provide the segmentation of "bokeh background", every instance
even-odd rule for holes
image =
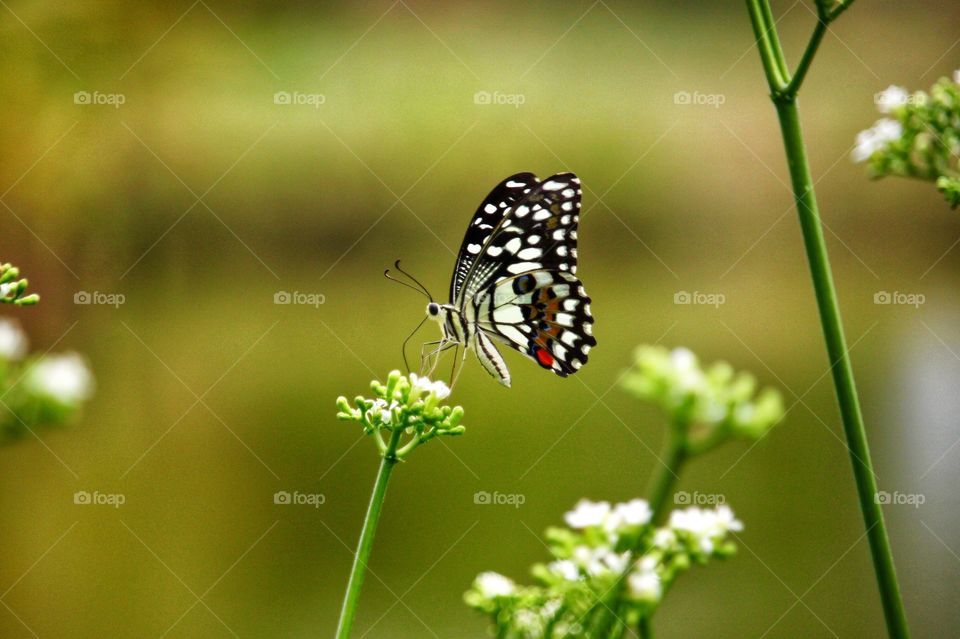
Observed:
[[[470,360],[453,397],[467,409],[467,436],[422,449],[394,475],[359,613],[355,637],[483,637],[486,624],[460,602],[475,573],[494,569],[522,581],[530,564],[547,557],[540,535],[580,498],[623,500],[643,494],[664,432],[661,417],[614,386],[639,342],[689,346],[706,360],[725,359],[784,391],[789,417],[756,447],[733,443],[688,467],[679,489],[722,494],[746,524],[739,556],[684,576],[655,620],[662,637],[876,637],[883,625],[791,198],[781,144],[742,2],[485,2],[240,3],[8,2],[0,8],[3,134],[0,138],[0,257],[20,265],[43,298],[40,307],[4,310],[22,321],[36,349],[77,350],[87,355],[98,379],[98,393],[79,422],[0,450],[0,637],[331,637],[377,462],[372,443],[334,417],[334,397],[362,392],[372,378],[401,366],[400,343],[423,315],[423,299],[381,277],[397,257],[442,297],[465,224],[486,191],[510,172],[575,170],[585,182],[580,271],[593,298],[599,344],[581,375],[563,381],[510,353],[514,387],[505,391]],[[878,118],[872,96],[891,83],[922,89],[958,66],[957,7],[932,2],[860,1],[830,30],[801,97],[803,119],[880,485],[885,491],[924,495],[922,507],[888,505],[886,513],[908,611],[917,637],[960,635],[960,496],[960,393],[960,220],[929,184],[890,179],[872,183],[848,158],[855,134]],[[789,58],[795,61],[812,25],[811,1],[774,3]],[[77,490],[124,494],[122,508],[75,505]],[[273,504],[279,490],[325,495],[320,508]],[[524,495],[520,508],[474,504],[477,490]],[[674,304],[677,291],[723,294],[721,307]],[[123,294],[120,307],[74,304],[78,291]],[[880,291],[923,294],[919,307],[874,304]],[[273,304],[277,291],[323,295],[319,306]],[[75,92],[123,95],[123,105],[75,103]],[[275,104],[277,91],[306,95],[300,104]],[[482,105],[473,96],[482,90],[499,96]]]

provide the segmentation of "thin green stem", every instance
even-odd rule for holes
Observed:
[[[402,431],[398,429],[392,432],[386,451],[382,456],[381,462],[362,529],[349,580],[335,639],[348,639],[355,617],[359,597],[372,548],[376,530],[384,502],[387,486],[392,469],[398,461],[396,451]]]
[[[829,25],[829,18],[822,15],[818,15],[817,23],[812,34],[795,72],[784,91],[784,93],[791,97],[795,97],[806,76],[812,62],[817,52]]]
[[[772,91],[772,97],[777,111],[802,232],[841,416],[879,589],[889,636],[896,639],[908,639],[909,632],[881,507],[876,501],[877,487],[845,337],[811,174],[801,129],[796,94],[820,43],[812,40],[804,56],[805,63],[787,92]],[[768,0],[746,0],[755,31],[763,25],[757,23],[757,2],[768,5]],[[777,64],[765,49],[760,48],[764,69]],[[851,4],[851,0],[838,6],[826,16],[831,19]]]
[[[652,519],[653,523],[659,523],[667,512],[664,508],[668,498],[672,493],[679,476],[680,468],[687,457],[686,438],[683,430],[677,427],[672,427],[662,454],[659,466],[651,478],[648,491],[648,502],[653,513]]]
[[[787,84],[787,75],[786,66],[783,55],[778,43],[774,44],[770,34],[776,34],[775,26],[772,22],[770,14],[769,5],[761,0],[747,0],[747,6],[750,16],[756,42],[761,54],[764,72],[772,93],[776,93],[782,90]]]

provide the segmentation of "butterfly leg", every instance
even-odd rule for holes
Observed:
[[[431,341],[423,343],[420,350],[420,368],[419,372],[422,376],[428,374],[427,371],[430,360],[436,353],[433,347],[443,344],[445,340],[441,339],[442,340]]]

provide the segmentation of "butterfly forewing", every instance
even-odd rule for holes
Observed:
[[[452,300],[455,304],[462,305],[463,300],[484,292],[488,286],[502,278],[537,269],[558,270],[576,274],[577,258],[577,227],[579,220],[581,191],[579,179],[573,173],[560,173],[536,184],[525,196],[508,209],[495,228],[491,230],[463,279],[463,285],[457,289],[462,299],[455,296]],[[460,252],[476,250],[465,243]]]
[[[482,254],[482,250],[509,210],[535,187],[540,182],[533,173],[518,173],[505,179],[490,192],[478,208],[468,227],[459,252],[451,281],[450,301],[455,301],[474,264]]]

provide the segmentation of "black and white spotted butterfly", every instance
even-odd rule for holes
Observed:
[[[589,351],[597,344],[592,332],[590,299],[577,275],[577,232],[581,202],[580,180],[573,173],[559,173],[541,182],[533,173],[518,173],[507,178],[495,187],[480,205],[467,230],[454,268],[448,304],[429,302],[426,315],[440,324],[442,332],[435,354],[455,345],[473,349],[484,368],[503,385],[510,387],[510,373],[495,343],[505,343],[561,377],[574,373],[587,362]]]

